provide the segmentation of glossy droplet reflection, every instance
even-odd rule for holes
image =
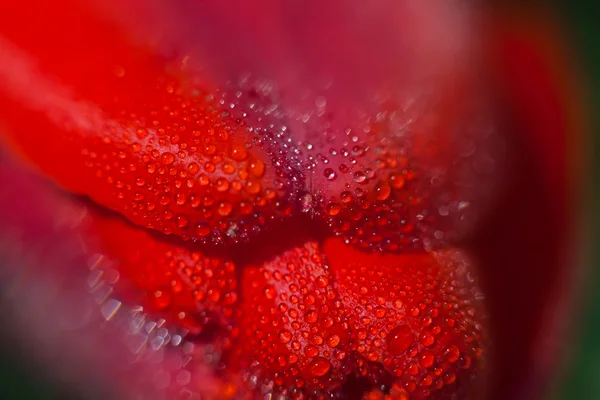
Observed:
[[[310,374],[316,377],[321,377],[325,375],[329,372],[331,368],[331,364],[328,360],[324,358],[318,357],[311,362],[308,367]]]
[[[324,171],[324,175],[327,180],[331,181],[335,180],[336,176],[336,174],[334,170],[330,168],[326,168]]]
[[[386,339],[388,350],[390,353],[396,356],[402,355],[414,342],[414,337],[411,328],[407,325],[400,325],[390,331]]]

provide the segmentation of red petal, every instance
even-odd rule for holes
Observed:
[[[157,374],[176,376],[192,374],[193,389],[203,394],[215,389],[211,371],[204,362],[197,362],[192,365],[182,365],[182,345],[176,346],[164,341],[167,329],[157,329],[155,322],[150,329],[149,322],[159,321],[159,317],[137,312],[134,319],[130,305],[117,300],[123,294],[121,284],[128,279],[127,270],[122,270],[121,278],[114,287],[119,293],[110,293],[106,290],[115,279],[116,274],[90,275],[90,253],[97,246],[91,240],[89,215],[85,211],[86,207],[52,188],[32,174],[9,162],[0,153],[0,182],[7,185],[0,194],[0,259],[0,276],[10,289],[7,298],[1,302],[8,339],[18,351],[28,355],[25,366],[37,375],[61,385],[74,396],[85,396],[91,386],[110,398],[153,398],[158,394]],[[139,245],[145,248],[145,242],[128,241],[127,231],[135,236],[135,229],[122,230],[117,227],[113,233],[127,245]],[[184,356],[202,360],[202,353],[212,351],[216,347],[197,344],[193,353],[187,351]],[[174,397],[182,391],[184,385],[174,380],[167,391]],[[170,337],[182,331],[166,326]],[[97,263],[95,273],[102,263]]]
[[[233,371],[241,369],[249,385],[258,391],[267,390],[275,394],[326,393],[339,387],[345,375],[343,365],[346,358],[346,334],[342,319],[343,309],[326,268],[319,246],[314,242],[308,241],[267,260],[262,266],[252,266],[244,269],[241,290],[241,301],[237,326],[237,340],[228,359],[228,367]]]
[[[119,217],[93,212],[86,220],[84,236],[90,251],[96,252],[96,267],[101,274],[105,266],[117,271],[120,277],[115,286],[116,296],[130,304],[142,305],[154,318],[162,317],[189,331],[193,334],[200,334],[206,326],[215,324],[223,326],[231,319],[237,299],[237,287],[236,268],[234,262],[222,255],[209,256],[197,249],[190,249],[147,231],[130,225]]]
[[[436,253],[413,255],[396,255],[364,254],[350,248],[338,240],[329,240],[323,247],[344,306],[351,339],[350,348],[360,355],[359,366],[363,373],[380,384],[399,384],[414,398],[421,398],[433,393],[437,396],[454,393],[464,396],[472,387],[471,380],[481,372],[483,351],[482,312],[480,302],[476,299],[477,290],[473,282],[472,267],[461,252],[453,250]],[[381,370],[378,366],[384,367],[388,377]]]
[[[243,241],[275,220],[285,217],[290,211],[285,190],[265,151],[253,144],[252,132],[243,123],[221,109],[221,95],[185,67],[185,61],[161,57],[148,41],[138,41],[82,1],[65,1],[58,7],[49,3],[31,1],[22,3],[3,2],[0,11],[0,117],[4,126],[3,133],[14,148],[67,189],[90,197],[101,204],[118,211],[138,225],[215,243]]]
[[[257,125],[266,128],[276,119],[278,127],[271,130],[275,142],[272,153],[287,151],[285,157],[296,170],[296,176],[305,183],[306,195],[300,199],[300,207],[308,212],[321,214],[337,233],[362,248],[401,251],[412,251],[435,247],[456,239],[473,225],[488,194],[482,183],[492,187],[496,177],[489,174],[491,168],[501,169],[495,140],[488,137],[490,126],[488,112],[477,107],[482,89],[475,73],[473,27],[477,16],[472,7],[456,1],[423,3],[388,1],[350,5],[341,1],[323,2],[310,0],[299,7],[274,1],[260,1],[249,5],[239,1],[225,4],[185,1],[168,2],[159,0],[146,8],[132,1],[124,1],[122,14],[136,16],[141,13],[154,22],[144,29],[163,32],[169,45],[199,51],[209,57],[205,66],[228,78],[246,74],[251,85],[262,79],[276,101],[260,111],[263,121]]]
[[[456,240],[473,227],[484,206],[483,201],[490,199],[490,191],[497,182],[501,168],[501,148],[487,110],[475,108],[473,98],[480,89],[473,83],[456,83],[461,77],[452,75],[437,83],[438,89],[435,95],[415,99],[415,104],[410,105],[391,102],[381,105],[378,112],[363,118],[349,117],[342,118],[349,128],[335,130],[325,128],[327,119],[340,117],[331,113],[318,122],[324,124],[315,129],[315,137],[307,139],[303,151],[312,172],[307,173],[308,187],[318,211],[337,234],[361,249],[407,252],[430,250]],[[350,122],[358,119],[356,125]]]

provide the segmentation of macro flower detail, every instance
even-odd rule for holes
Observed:
[[[490,87],[473,55],[481,55],[466,31],[455,29],[445,37],[439,31],[438,17],[453,27],[472,25],[470,9],[447,13],[453,6],[408,6],[394,11],[406,23],[396,35],[415,39],[397,42],[398,56],[389,58],[392,76],[372,74],[363,81],[368,90],[358,95],[327,80],[313,82],[313,57],[295,71],[274,55],[288,42],[274,40],[269,14],[255,16],[265,26],[248,31],[248,42],[266,36],[268,44],[256,50],[277,73],[260,76],[252,64],[228,66],[229,60],[216,58],[241,31],[237,23],[208,45],[188,43],[200,27],[174,12],[157,19],[155,36],[129,21],[124,11],[92,1],[66,0],[61,7],[38,4],[0,6],[0,176],[20,162],[53,186],[23,193],[53,193],[47,209],[32,213],[44,228],[63,217],[52,213],[60,201],[81,212],[68,232],[82,248],[88,266],[81,267],[105,329],[132,353],[131,370],[149,399],[155,390],[167,398],[252,399],[426,399],[467,399],[488,383],[494,334],[498,329],[500,296],[494,297],[495,315],[488,314],[487,297],[496,271],[486,271],[485,245],[471,246],[499,201],[503,215],[512,225],[510,205],[502,197],[513,137],[505,133]],[[336,71],[338,59],[314,44],[323,65]],[[207,26],[223,17],[219,6],[207,7]],[[233,45],[228,51],[242,64],[248,52]],[[165,22],[175,16],[182,21],[181,31]],[[355,56],[353,48],[343,49],[340,60]],[[28,212],[20,210],[6,219],[12,222]],[[331,24],[315,20],[315,32]],[[159,1],[153,12],[171,10]],[[362,71],[363,59],[347,66]],[[203,15],[190,3],[189,16]],[[397,58],[406,60],[397,74]],[[126,377],[116,385],[130,388]],[[22,20],[30,21],[31,29],[23,29]],[[30,204],[45,204],[43,195]],[[290,40],[302,50],[306,43]],[[36,224],[24,217],[33,232]],[[502,253],[511,253],[502,241]]]
[[[194,361],[212,368],[224,368],[220,385],[233,396],[245,397],[244,393],[268,393],[281,396],[320,398],[332,395],[343,397],[351,385],[358,385],[360,391],[373,387],[398,387],[415,398],[466,392],[483,367],[485,338],[483,306],[470,261],[458,250],[406,255],[363,253],[337,239],[318,240],[305,225],[292,226],[295,235],[263,242],[253,251],[247,249],[243,252],[201,251],[184,241],[174,241],[168,236],[134,226],[120,216],[90,205],[77,225],[92,267],[91,288],[101,279],[111,283],[112,296],[127,304],[138,304],[152,317],[165,319],[169,325],[179,327],[188,341],[209,345],[212,349],[205,353],[218,362]]]

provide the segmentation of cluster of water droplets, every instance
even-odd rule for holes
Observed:
[[[450,387],[450,394],[456,388],[475,379],[482,367],[484,352],[483,313],[480,294],[472,275],[472,266],[461,252],[453,250],[418,257],[431,257],[425,262],[408,259],[373,265],[354,264],[334,267],[333,271],[347,316],[349,329],[353,332],[350,347],[365,359],[358,366],[366,371],[371,368],[370,363],[380,363],[391,376],[391,381],[399,384],[409,394],[427,395]]]
[[[261,267],[250,267],[244,273],[243,292],[246,297],[239,312],[240,317],[237,335],[239,341],[230,363],[250,370],[246,380],[250,387],[260,392],[294,397],[330,393],[341,385],[344,378],[344,366],[347,356],[345,348],[346,334],[342,319],[343,310],[330,280],[318,244],[309,242],[304,245],[287,251],[277,256]]]
[[[110,107],[119,110],[101,134],[85,138],[84,146],[81,152],[85,166],[93,171],[93,178],[110,190],[110,197],[97,199],[101,203],[120,211],[135,222],[143,226],[212,244],[244,242],[275,220],[282,220],[292,212],[288,194],[295,189],[281,163],[283,154],[271,155],[272,150],[265,146],[261,128],[252,125],[240,102],[250,111],[254,106],[248,99],[240,99],[242,92],[234,92],[233,99],[238,103],[226,102],[228,92],[206,93],[198,89],[190,89],[182,83],[174,81],[160,84],[160,94],[150,102],[140,99],[134,111],[129,104],[120,105],[118,99]]]
[[[243,115],[255,133],[256,141],[268,152],[284,183],[294,187],[290,192],[295,211],[321,218],[348,243],[363,249],[400,252],[430,250],[440,247],[458,238],[471,227],[485,207],[499,181],[502,168],[503,144],[493,125],[489,105],[484,96],[471,86],[461,98],[434,87],[389,94],[375,94],[360,104],[337,102],[330,104],[327,95],[329,88],[320,93],[309,93],[300,98],[294,94],[281,93],[273,83],[255,80],[248,76],[233,85],[237,101],[235,108],[246,110]]]
[[[358,112],[356,126],[340,127],[330,121],[325,97],[315,100],[316,112],[294,117],[269,83],[251,81],[247,78],[233,84],[226,90],[208,95],[197,93],[197,101],[182,95],[174,85],[165,86],[165,108],[148,112],[156,120],[139,122],[132,114],[122,115],[127,134],[119,137],[116,151],[110,137],[101,138],[89,148],[108,148],[107,152],[84,150],[87,166],[96,170],[97,177],[114,186],[117,200],[145,226],[214,244],[245,241],[269,225],[299,210],[324,219],[338,236],[360,248],[390,251],[429,250],[445,240],[456,225],[439,221],[449,216],[462,222],[472,199],[459,189],[473,186],[473,172],[490,173],[496,163],[491,156],[479,166],[475,142],[458,134],[465,150],[448,164],[428,164],[430,158],[414,156],[414,149],[425,153],[431,148],[415,145],[423,112],[410,101],[372,115]],[[305,396],[339,387],[348,369],[348,348],[366,362],[379,362],[404,385],[407,392],[440,390],[464,378],[451,371],[462,370],[469,376],[482,355],[475,323],[476,309],[465,311],[466,295],[456,282],[436,281],[439,277],[412,270],[398,282],[385,280],[386,265],[372,271],[357,269],[371,281],[359,287],[343,285],[355,277],[350,270],[336,277],[340,287],[334,290],[316,244],[307,244],[304,248],[291,250],[259,268],[245,267],[244,295],[250,296],[240,304],[238,324],[232,328],[234,340],[244,341],[238,348],[251,354],[235,354],[227,363],[228,367],[250,360],[244,382],[254,390],[268,395]],[[225,288],[222,282],[210,287],[205,284],[207,271],[232,272],[235,266],[219,261],[210,267],[202,254],[175,255],[165,264],[174,275],[149,291],[151,308],[160,311],[170,310],[182,287],[190,288],[197,305],[207,301],[224,307],[223,315],[229,317],[238,298],[234,287]],[[192,332],[206,323],[188,318],[185,312],[178,322]],[[451,341],[454,336],[470,334],[471,348]],[[480,125],[471,129],[477,137],[485,130]],[[434,156],[446,149],[433,149]]]

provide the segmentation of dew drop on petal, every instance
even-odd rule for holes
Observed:
[[[353,177],[354,182],[359,183],[363,183],[366,181],[367,177],[364,172],[360,171],[358,171],[354,173],[354,179]]]
[[[335,180],[337,175],[336,174],[334,170],[330,168],[326,168],[324,171],[324,176],[325,176],[327,180],[331,181]]]
[[[398,356],[402,354],[410,347],[414,340],[411,328],[407,325],[399,325],[390,332],[387,337],[387,347],[389,352],[394,356]]]
[[[270,285],[269,285],[265,287],[264,292],[266,298],[268,299],[272,299],[275,297],[276,293],[276,291],[274,287]]]
[[[282,330],[279,334],[279,338],[281,342],[282,343],[286,344],[287,343],[291,340],[292,335],[291,335],[290,331],[286,330]]]
[[[329,372],[331,368],[331,364],[326,358],[318,357],[311,362],[308,366],[308,370],[311,375],[317,377],[321,377],[325,375]]]

